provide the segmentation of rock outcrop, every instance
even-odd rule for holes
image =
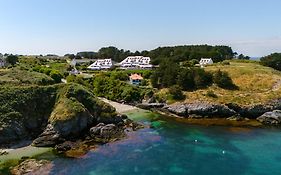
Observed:
[[[124,129],[123,127],[119,127],[114,124],[109,124],[105,125],[104,123],[101,123],[96,126],[91,128],[90,131],[90,135],[93,140],[100,143],[106,143],[111,141],[112,140],[118,139],[124,137],[125,135]]]
[[[167,104],[163,103],[140,103],[142,104],[137,104],[136,107],[143,109],[149,110],[155,108],[161,108],[165,106]]]
[[[112,123],[116,124],[123,121],[121,116],[118,116],[114,108],[98,99],[89,91],[82,86],[77,84],[62,84],[62,85],[27,87],[17,87],[6,89],[0,89],[0,144],[7,144],[28,138],[31,139],[38,138],[34,140],[33,145],[38,146],[53,146],[64,141],[65,140],[78,138],[87,134],[90,128],[101,122],[108,124]]]
[[[281,124],[281,110],[275,110],[271,112],[267,112],[265,113],[261,116],[257,118],[258,121],[264,124],[273,125],[277,125]]]
[[[182,117],[197,116],[210,117],[228,117],[238,114],[233,110],[224,105],[211,104],[207,103],[187,103],[189,104],[170,105],[163,108],[174,114],[178,115]]]

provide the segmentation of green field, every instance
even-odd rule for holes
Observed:
[[[211,66],[205,68],[206,71],[214,71],[219,70],[223,71],[228,72],[233,81],[239,88],[239,90],[225,90],[218,87],[214,85],[206,89],[189,92],[185,93],[187,97],[186,102],[199,101],[206,101],[220,103],[236,103],[242,105],[249,105],[263,103],[267,102],[273,99],[281,98],[281,72],[275,70],[271,68],[265,67],[261,65],[257,62],[248,62],[230,61],[230,65],[215,64]],[[206,94],[213,92],[217,97],[211,97]]]

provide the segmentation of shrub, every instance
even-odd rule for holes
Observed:
[[[265,66],[271,67],[277,70],[281,71],[281,53],[276,53],[272,54],[268,56],[261,58],[261,64]]]
[[[237,89],[237,87],[233,82],[231,78],[229,77],[228,73],[220,71],[219,69],[218,71],[214,73],[213,78],[214,83],[219,87],[225,89]]]
[[[193,73],[195,85],[197,89],[204,88],[208,87],[209,86],[213,83],[212,76],[212,74],[208,72],[207,72],[203,69],[199,68],[195,68],[197,69],[194,69],[194,73]]]
[[[192,90],[196,88],[194,79],[193,72],[191,69],[184,68],[183,70],[182,68],[178,75],[177,80],[177,84],[184,90]]]
[[[209,90],[208,90],[206,94],[207,97],[215,98],[219,98],[218,97],[213,91]]]
[[[50,73],[50,77],[55,80],[56,83],[60,83],[62,78],[63,78],[63,74],[62,76],[60,72],[56,70],[52,70]]]
[[[175,86],[171,86],[169,89],[169,94],[171,95],[172,99],[177,100],[183,100],[185,97],[181,89],[178,85],[174,85]]]

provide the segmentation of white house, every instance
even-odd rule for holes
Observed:
[[[87,68],[93,70],[98,70],[109,69],[113,67],[113,63],[111,59],[100,59],[96,61]]]
[[[0,53],[0,68],[5,67],[6,63],[4,56]]]
[[[151,69],[153,67],[150,63],[151,60],[150,57],[136,56],[130,56],[125,59],[119,64],[122,69],[138,69],[136,68],[145,69]]]
[[[213,58],[201,58],[201,59],[199,63],[201,67],[202,67],[213,64],[214,63],[212,59]]]

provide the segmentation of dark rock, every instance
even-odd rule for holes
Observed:
[[[180,116],[187,116],[188,113],[187,110],[186,106],[183,104],[179,105],[173,105],[164,107],[164,109],[166,109],[170,112]]]
[[[47,147],[54,146],[64,141],[64,140],[60,135],[58,131],[57,132],[53,126],[54,125],[49,124],[46,128],[45,130],[38,138],[33,141],[32,145],[39,147]]]
[[[267,112],[265,113],[261,116],[257,118],[258,121],[264,124],[275,125],[281,124],[281,110],[275,110],[271,112]]]
[[[98,118],[97,123],[112,124],[116,124],[116,125],[121,123],[125,123],[124,122],[122,118],[122,115],[117,115],[115,116],[110,116],[106,117]]]
[[[225,105],[227,106],[235,111],[243,117],[247,117],[253,119],[255,119],[260,116],[267,112],[269,112],[275,110],[281,110],[281,99],[277,99],[279,100],[274,100],[268,103],[264,104],[253,105],[247,106],[240,106],[236,104],[230,103]]]
[[[140,103],[142,104],[137,104],[136,107],[143,109],[150,110],[148,109],[158,108],[162,108],[167,104],[163,103]]]
[[[119,115],[122,119],[123,120],[128,119],[128,116],[124,114],[119,114]]]
[[[60,153],[65,152],[72,149],[75,145],[75,143],[69,141],[65,141],[67,142],[64,142],[55,146],[55,149]]]
[[[186,117],[194,115],[206,117],[229,117],[234,115],[237,113],[233,110],[228,108],[227,106],[223,105],[214,104],[204,103],[191,103],[187,104],[184,104],[167,106],[166,109],[170,112],[180,116]]]
[[[90,131],[90,135],[93,140],[98,142],[105,143],[112,141],[110,140],[118,139],[122,137],[124,137],[125,133],[123,127],[119,127],[114,124],[108,124],[106,125],[102,123],[101,123],[96,126],[91,128]]]
[[[23,139],[21,138],[23,137],[27,137],[28,135],[28,133],[25,127],[24,126],[22,119],[22,115],[18,113],[12,112],[0,117],[0,144],[4,144]],[[15,120],[12,120],[13,119]]]
[[[210,117],[227,117],[235,115],[236,113],[235,111],[228,108],[227,106],[223,105],[214,104],[204,103],[193,103],[191,104],[187,104],[185,105],[188,115],[193,114]]]

